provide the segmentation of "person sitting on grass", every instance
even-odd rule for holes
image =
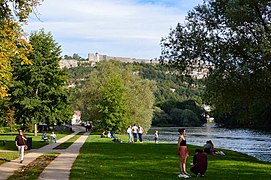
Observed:
[[[204,152],[208,153],[206,154],[210,154],[214,155],[215,154],[214,145],[212,141],[211,140],[209,140],[205,142],[207,143],[202,147],[204,148]]]
[[[207,156],[205,152],[202,152],[204,151],[200,149],[196,149],[195,152],[195,154],[193,158],[193,165],[190,170],[192,172],[197,175],[197,177],[205,176],[204,175],[207,169],[207,164],[208,164],[207,160]]]
[[[101,138],[106,138],[105,133],[105,131],[103,131],[101,135]]]
[[[43,132],[42,137],[42,141],[43,139],[45,143],[46,142],[48,141],[48,136],[47,138],[46,132]]]
[[[110,131],[111,138],[115,138],[113,139],[117,138],[115,135],[113,130]]]
[[[56,144],[56,135],[53,130],[52,133],[50,136],[51,143],[53,140]]]

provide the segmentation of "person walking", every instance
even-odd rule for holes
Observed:
[[[138,126],[137,128],[136,124],[134,124],[134,126],[132,128],[133,138],[133,142],[137,142]]]
[[[132,141],[132,130],[130,125],[127,129],[128,139],[128,143],[131,143]]]
[[[138,131],[138,135],[140,143],[144,142],[143,141],[143,133],[144,131],[143,126],[142,128],[139,124]]]
[[[154,135],[154,139],[155,143],[158,143],[158,131],[156,130]]]
[[[16,136],[15,140],[15,144],[18,149],[20,156],[20,163],[22,163],[24,159],[24,151],[26,144],[27,139],[25,135],[24,135],[22,130],[17,131],[20,133]]]
[[[186,160],[189,155],[188,150],[186,144],[186,137],[185,139],[186,130],[182,128],[183,129],[178,129],[178,131],[180,135],[178,141],[178,151],[177,155],[180,157],[179,166],[180,170],[180,174],[177,176],[180,178],[188,178],[192,177],[186,172]]]

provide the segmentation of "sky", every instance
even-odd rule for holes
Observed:
[[[88,53],[96,53],[113,56],[147,59],[159,58],[161,51],[160,41],[162,37],[167,37],[171,28],[175,28],[178,23],[183,23],[188,11],[192,9],[199,4],[202,4],[203,0],[44,0],[41,6],[36,8],[36,15],[32,14],[30,16],[28,25],[24,26],[24,30],[28,33],[42,29],[51,33],[54,39],[61,47],[62,51],[62,55],[72,55],[76,53],[82,57],[87,59]]]

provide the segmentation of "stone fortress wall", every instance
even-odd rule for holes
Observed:
[[[126,57],[121,57],[104,55],[97,53],[89,53],[88,55],[88,59],[85,61],[80,61],[72,59],[64,59],[60,61],[60,68],[65,68],[63,67],[69,68],[78,67],[79,65],[84,66],[95,66],[96,63],[99,62],[103,61],[116,60],[126,63],[131,63],[135,62],[142,63],[159,64],[159,60],[141,59],[132,58]],[[197,61],[194,66],[189,73],[194,79],[203,79],[207,74],[211,65],[206,64],[202,61],[199,62]],[[199,64],[201,64],[201,68],[199,68]]]
[[[112,56],[104,55],[97,53],[89,53],[88,56],[88,61],[91,62],[98,62],[103,61],[116,60],[126,63],[130,63],[137,62],[142,63],[140,62],[147,63],[153,63],[158,64],[159,62],[158,60],[142,59],[132,58],[126,57],[122,57]]]

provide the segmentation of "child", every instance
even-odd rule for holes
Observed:
[[[56,134],[54,132],[54,130],[50,136],[51,142],[54,141],[56,144]]]
[[[154,135],[155,144],[156,143],[158,143],[158,132],[157,129]]]

